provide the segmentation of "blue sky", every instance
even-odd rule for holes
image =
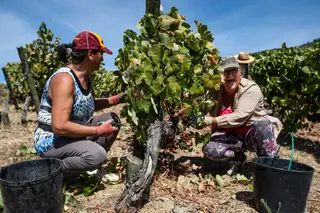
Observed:
[[[186,15],[188,23],[198,20],[208,25],[215,39],[214,44],[219,50],[221,55],[233,55],[241,51],[251,52],[278,47],[285,41],[288,46],[299,45],[320,37],[320,0],[269,0],[265,1],[257,0],[181,0],[162,0],[164,11],[168,11],[172,6],[176,6],[181,14]],[[104,61],[108,70],[115,69],[114,59],[117,55],[118,49],[123,46],[122,41],[123,32],[127,29],[136,30],[136,25],[145,11],[145,0],[98,0],[92,1],[83,0],[0,0],[0,68],[8,62],[19,61],[16,47],[28,43],[37,38],[36,32],[42,21],[46,22],[47,26],[58,36],[62,38],[62,42],[71,42],[74,36],[81,31],[86,30],[94,31],[101,35],[106,45],[115,53],[111,56],[105,56]],[[1,71],[0,72],[0,82],[5,82]]]

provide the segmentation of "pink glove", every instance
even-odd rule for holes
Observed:
[[[111,124],[113,121],[113,119],[108,120],[105,124],[104,124],[100,126],[96,126],[96,135],[99,136],[105,137],[109,136],[115,132],[118,131],[118,128],[112,126]]]
[[[125,93],[121,93],[119,94],[118,94],[114,96],[111,97],[111,101],[112,100],[114,104],[118,104],[123,102],[124,101]]]

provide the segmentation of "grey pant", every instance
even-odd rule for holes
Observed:
[[[98,168],[106,161],[107,157],[107,152],[110,148],[115,140],[118,133],[116,131],[113,135],[106,137],[98,137],[92,136],[85,138],[80,139],[78,138],[69,138],[65,137],[56,139],[53,146],[42,156],[45,158],[58,158],[62,160],[63,166],[63,170],[66,175],[77,174],[87,171],[91,171]],[[112,117],[110,113],[105,113],[98,116],[93,117],[89,122],[90,126],[97,126],[99,122],[107,121],[109,119],[116,116],[120,121],[120,119],[114,112]]]

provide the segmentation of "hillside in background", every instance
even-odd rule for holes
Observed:
[[[313,41],[302,44],[297,47],[304,48],[310,47],[315,45],[315,44],[320,42],[320,36],[319,38],[313,40]],[[253,55],[258,55],[258,54],[267,52],[268,51],[275,51],[281,49],[279,48],[272,48],[274,49],[269,49],[261,51],[253,52],[248,54],[255,56]],[[5,84],[3,85],[7,84],[4,82],[2,83],[1,81],[0,84]]]
[[[317,38],[310,42],[308,42],[298,46],[298,47],[303,48],[311,47],[315,45],[315,44],[320,42],[320,38]],[[281,47],[279,48],[275,48],[261,51],[250,53],[250,55],[256,55],[262,53],[264,53],[268,51],[275,51],[281,49]]]
[[[313,46],[317,43],[320,42],[320,38],[316,38],[318,39],[314,39],[312,42],[308,42],[299,46],[300,47],[305,48],[303,47],[308,47]]]

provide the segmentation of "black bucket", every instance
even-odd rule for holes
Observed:
[[[303,213],[305,209],[310,188],[314,171],[314,168],[304,164],[295,162],[292,162],[290,171],[288,171],[289,160],[264,157],[252,159],[253,172],[254,196],[256,208],[261,212],[267,212],[266,208],[261,201],[263,200],[271,210],[271,212],[288,213]]]
[[[52,158],[48,158],[44,159],[31,160],[13,164],[1,168],[0,177],[0,185],[5,213],[63,213],[63,177],[61,160]]]

